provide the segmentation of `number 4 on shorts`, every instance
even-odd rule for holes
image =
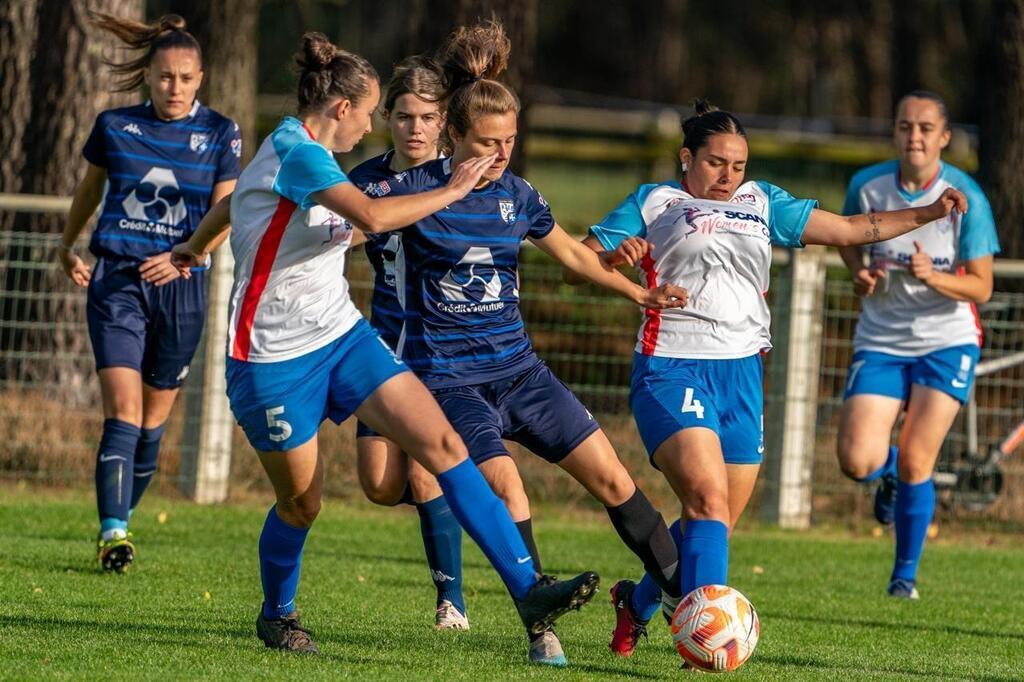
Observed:
[[[694,388],[685,388],[684,399],[682,406],[681,412],[685,414],[691,412],[695,413],[698,419],[704,419],[704,408],[699,400],[694,400]]]

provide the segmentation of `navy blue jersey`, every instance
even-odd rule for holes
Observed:
[[[404,271],[398,274],[404,282],[406,317],[400,352],[429,388],[476,385],[512,376],[539,363],[528,338],[520,312],[517,272],[520,243],[526,238],[544,238],[555,225],[550,210],[541,195],[524,180],[506,171],[502,177],[403,231]],[[450,159],[442,159],[408,170],[393,193],[422,192],[446,185],[450,176]]]
[[[216,183],[237,178],[240,174],[241,136],[238,127],[233,121],[202,105],[197,101],[188,117],[173,121],[160,120],[149,103],[101,112],[83,149],[83,156],[92,164],[107,169],[108,185],[100,216],[90,243],[90,249],[95,256],[138,261],[169,250],[172,246],[189,238],[209,208],[213,188]]]
[[[397,347],[403,323],[403,307],[396,289],[396,259],[401,259],[402,239],[400,230],[381,234],[366,234],[365,251],[374,273],[374,287],[371,302],[371,323],[387,343],[393,348]],[[365,161],[348,173],[349,179],[370,196],[383,196],[391,192],[393,184],[397,185],[405,177],[405,172],[396,172],[390,168],[393,149],[383,154]]]

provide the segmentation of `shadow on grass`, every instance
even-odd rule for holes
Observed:
[[[755,654],[755,660],[760,664],[768,664],[780,666],[836,671],[837,675],[847,678],[857,673],[864,674],[892,675],[896,674],[931,679],[939,679],[960,680],[964,679],[962,674],[945,674],[928,671],[905,668],[897,668],[887,667],[883,669],[872,669],[864,666],[846,665],[839,665],[807,656],[789,655]],[[995,675],[972,675],[969,679],[981,682],[1018,682],[1019,677]]]
[[[778,613],[761,613],[763,619],[784,620],[831,624],[854,627],[864,627],[904,631],[910,630],[997,639],[1007,639],[1024,640],[1024,633],[1019,633],[1000,631],[989,631],[972,628],[965,628],[948,625],[926,625],[903,622],[898,623],[845,617],[841,618],[834,618]]]
[[[67,629],[86,630],[94,634],[99,632],[111,634],[129,633],[158,635],[163,634],[175,635],[190,639],[211,635],[226,636],[239,639],[255,639],[254,629],[237,627],[241,624],[234,620],[218,626],[216,622],[199,622],[198,619],[186,625],[177,625],[141,622],[137,621],[123,623],[85,619],[36,617],[29,615],[10,616],[0,615],[0,626],[24,629],[28,628]]]

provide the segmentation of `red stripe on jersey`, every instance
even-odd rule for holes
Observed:
[[[239,314],[231,356],[237,360],[247,361],[251,346],[251,333],[260,299],[266,287],[286,226],[298,205],[282,196],[266,230],[261,240],[254,261],[250,281],[246,288]]]
[[[642,353],[651,357],[655,352],[660,328],[661,316],[660,310],[646,308],[642,337]],[[654,260],[647,253],[640,263],[641,268],[645,274],[645,282],[648,289],[657,288],[657,275]]]
[[[970,307],[973,317],[977,333],[978,343],[979,348],[983,346],[984,335],[981,321],[977,306],[974,302],[970,302]],[[964,276],[966,273],[966,269],[962,265],[958,267],[956,274],[958,276]]]

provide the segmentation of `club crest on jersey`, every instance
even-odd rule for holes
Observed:
[[[503,221],[510,225],[514,223],[517,218],[514,205],[511,200],[499,200],[499,210]]]
[[[234,138],[230,143],[230,147],[231,151],[236,157],[240,158],[242,151],[242,140],[239,138]]]
[[[191,133],[189,145],[191,151],[201,154],[209,148],[208,135],[201,133]]]
[[[379,198],[388,194],[392,190],[389,184],[386,180],[382,180],[379,182],[369,183],[366,188],[365,193],[371,196]]]

